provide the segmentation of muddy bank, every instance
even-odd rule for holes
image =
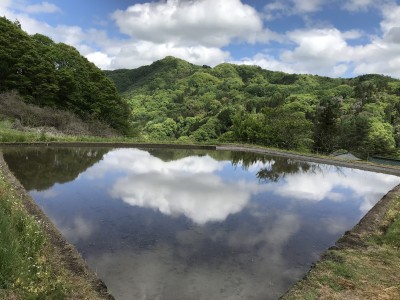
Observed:
[[[51,247],[53,249],[50,260],[60,264],[73,275],[71,279],[72,283],[77,283],[77,286],[71,286],[74,290],[73,292],[72,299],[77,297],[82,299],[86,299],[86,292],[80,290],[87,288],[93,289],[97,295],[96,299],[106,299],[110,300],[114,298],[109,294],[105,285],[88,267],[86,263],[76,249],[71,244],[66,241],[58,230],[27,192],[25,189],[8,168],[8,167],[4,160],[2,152],[0,150],[0,168],[6,179],[11,185],[22,200],[25,207],[29,214],[33,216],[42,223],[45,232]]]

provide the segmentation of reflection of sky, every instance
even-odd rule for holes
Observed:
[[[165,214],[174,216],[184,215],[196,223],[203,224],[212,221],[224,221],[228,215],[241,211],[251,199],[251,195],[260,191],[264,188],[256,183],[242,180],[231,183],[227,183],[214,173],[224,168],[225,162],[218,162],[209,156],[195,157],[188,157],[174,161],[165,162],[158,158],[151,156],[146,151],[138,150],[121,149],[113,152],[106,156],[99,169],[93,168],[92,172],[98,176],[105,170],[116,169],[125,171],[127,175],[118,179],[110,190],[110,195],[114,198],[120,198],[131,205],[157,209]]]
[[[257,163],[243,168],[241,164],[234,166],[228,161],[217,161],[209,156],[192,156],[166,162],[142,150],[132,149],[121,149],[108,152],[101,161],[90,168],[72,182],[54,185],[52,189],[42,192],[31,192],[34,197],[70,241],[75,244],[89,264],[106,283],[117,299],[277,299],[292,283],[301,278],[321,252],[333,244],[342,233],[355,225],[365,212],[384,194],[399,182],[398,177],[356,170],[320,165],[309,172],[304,171],[286,175],[277,182],[258,181],[256,174],[262,167],[272,168],[275,162]]]
[[[88,172],[87,177],[98,178],[111,170],[124,171],[125,175],[116,180],[109,192],[113,198],[119,198],[131,205],[155,209],[172,216],[184,215],[196,223],[203,224],[212,221],[224,221],[228,215],[240,212],[249,202],[252,195],[268,191],[282,197],[303,201],[317,201],[328,200],[336,202],[343,201],[345,197],[355,197],[362,200],[359,204],[360,211],[365,214],[385,192],[398,183],[398,179],[394,176],[343,168],[322,165],[312,172],[302,172],[286,175],[279,183],[259,184],[250,178],[262,168],[271,168],[274,164],[273,160],[266,163],[257,162],[249,166],[244,170],[238,165],[234,173],[228,162],[219,162],[208,156],[193,156],[167,162],[152,156],[146,151],[134,149],[120,149],[106,154],[103,161]]]

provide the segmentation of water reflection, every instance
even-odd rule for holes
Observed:
[[[22,148],[11,149],[7,148],[3,150],[4,157],[9,167],[26,189],[30,190],[35,189],[39,191],[43,191],[50,188],[56,183],[65,183],[73,180],[82,172],[97,162],[102,159],[103,155],[109,151],[109,149],[69,148],[65,149],[42,147],[38,148],[30,148],[20,149]]]
[[[124,149],[101,153],[97,162],[85,163],[73,173],[77,176],[67,183],[58,184],[50,180],[44,185],[34,179],[25,183],[31,190],[32,195],[68,239],[75,244],[89,264],[105,282],[116,299],[276,299],[292,284],[302,277],[321,252],[333,244],[342,233],[354,226],[366,211],[385,193],[400,182],[393,176],[304,162],[298,162],[277,157],[233,152],[211,152],[187,150],[176,151]],[[41,168],[41,161],[46,166],[53,166],[54,152],[46,156],[30,159],[30,168]],[[68,150],[64,161],[62,151],[57,152],[57,160],[65,167],[69,164],[80,165],[78,156],[72,163]],[[12,155],[14,162],[33,155],[28,151]],[[26,181],[31,173],[40,171],[27,170]],[[38,191],[44,186],[52,186],[42,191]],[[90,167],[82,173],[85,165]]]
[[[239,228],[226,239],[226,233],[216,230],[214,240],[208,244],[215,244],[222,243],[232,250],[224,255],[210,255],[209,250],[204,255],[207,259],[202,258],[199,251],[205,248],[204,244],[208,239],[204,232],[195,235],[190,231],[177,233],[178,239],[177,246],[158,242],[157,246],[145,252],[131,251],[127,250],[115,253],[107,253],[100,256],[89,256],[88,263],[96,265],[99,273],[108,273],[111,280],[110,284],[117,299],[163,299],[167,300],[188,299],[277,299],[287,287],[303,274],[303,270],[295,266],[290,266],[282,255],[282,248],[286,241],[299,229],[299,221],[294,215],[283,215],[274,224],[270,224],[252,238]]]
[[[197,224],[204,224],[211,221],[224,221],[228,215],[240,212],[250,200],[251,195],[266,189],[256,183],[242,180],[233,183],[229,182],[224,182],[223,178],[215,174],[216,171],[221,171],[225,163],[218,162],[208,156],[194,157],[187,157],[167,162],[152,156],[147,151],[123,149],[114,151],[108,155],[101,166],[95,167],[89,174],[97,178],[107,170],[116,169],[125,171],[125,175],[117,180],[110,190],[110,194],[113,198],[120,199],[131,205],[156,209],[165,214],[173,216],[184,215]]]

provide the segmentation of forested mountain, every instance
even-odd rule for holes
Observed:
[[[74,48],[62,43],[55,43],[49,38],[41,34],[29,35],[22,30],[18,21],[12,22],[0,16],[0,92],[15,90],[23,97],[26,102],[40,106],[49,106],[70,111],[83,118],[98,120],[107,124],[121,132],[126,133],[128,129],[129,109],[126,103],[119,95],[113,83],[105,76],[103,72],[85,58]]]
[[[207,142],[221,141],[258,144],[286,149],[308,150],[328,153],[340,149],[348,150],[364,157],[374,154],[395,154],[400,144],[400,80],[375,74],[346,79],[268,71],[256,66],[236,65],[224,63],[212,68],[205,66],[197,66],[173,57],[167,57],[150,65],[131,70],[101,71],[72,47],[62,43],[55,43],[47,37],[39,34],[30,36],[21,29],[19,22],[12,22],[3,17],[0,22],[0,93],[15,90],[29,103],[40,106],[53,107],[70,111],[85,119],[99,120],[124,133],[133,128],[144,140],[159,141],[173,140]]]
[[[256,66],[236,65],[224,63],[212,68],[205,66],[197,66],[173,57],[167,57],[150,65],[131,70],[106,71],[106,75],[115,82],[118,89],[130,105],[135,126],[144,138],[160,140],[207,141],[243,142],[288,149],[302,149],[328,153],[340,149],[346,149],[365,157],[372,154],[393,154],[400,143],[400,81],[389,77],[378,75],[365,75],[350,79],[332,78],[318,76],[290,74],[265,70]]]

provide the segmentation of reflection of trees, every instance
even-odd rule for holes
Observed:
[[[275,162],[268,165],[270,166],[261,168],[257,173],[257,178],[263,181],[267,182],[269,181],[276,182],[285,177],[286,175],[300,173],[311,173],[316,171],[320,167],[317,165],[302,161],[295,161],[290,159],[284,158],[276,157],[272,160]]]
[[[66,148],[62,149],[56,148],[31,148],[27,149],[10,149],[4,150],[4,158],[10,169],[15,175],[27,190],[45,190],[57,183],[65,183],[73,180],[82,172],[100,160],[109,149],[72,148]]]
[[[240,164],[246,170],[251,166],[257,163],[262,163],[263,165],[257,173],[256,175],[259,180],[266,182],[273,181],[271,182],[276,182],[285,177],[286,175],[300,173],[309,173],[314,172],[320,169],[319,165],[303,161],[298,161],[276,156],[271,156],[247,152],[233,152],[232,157],[232,163],[235,167]]]

